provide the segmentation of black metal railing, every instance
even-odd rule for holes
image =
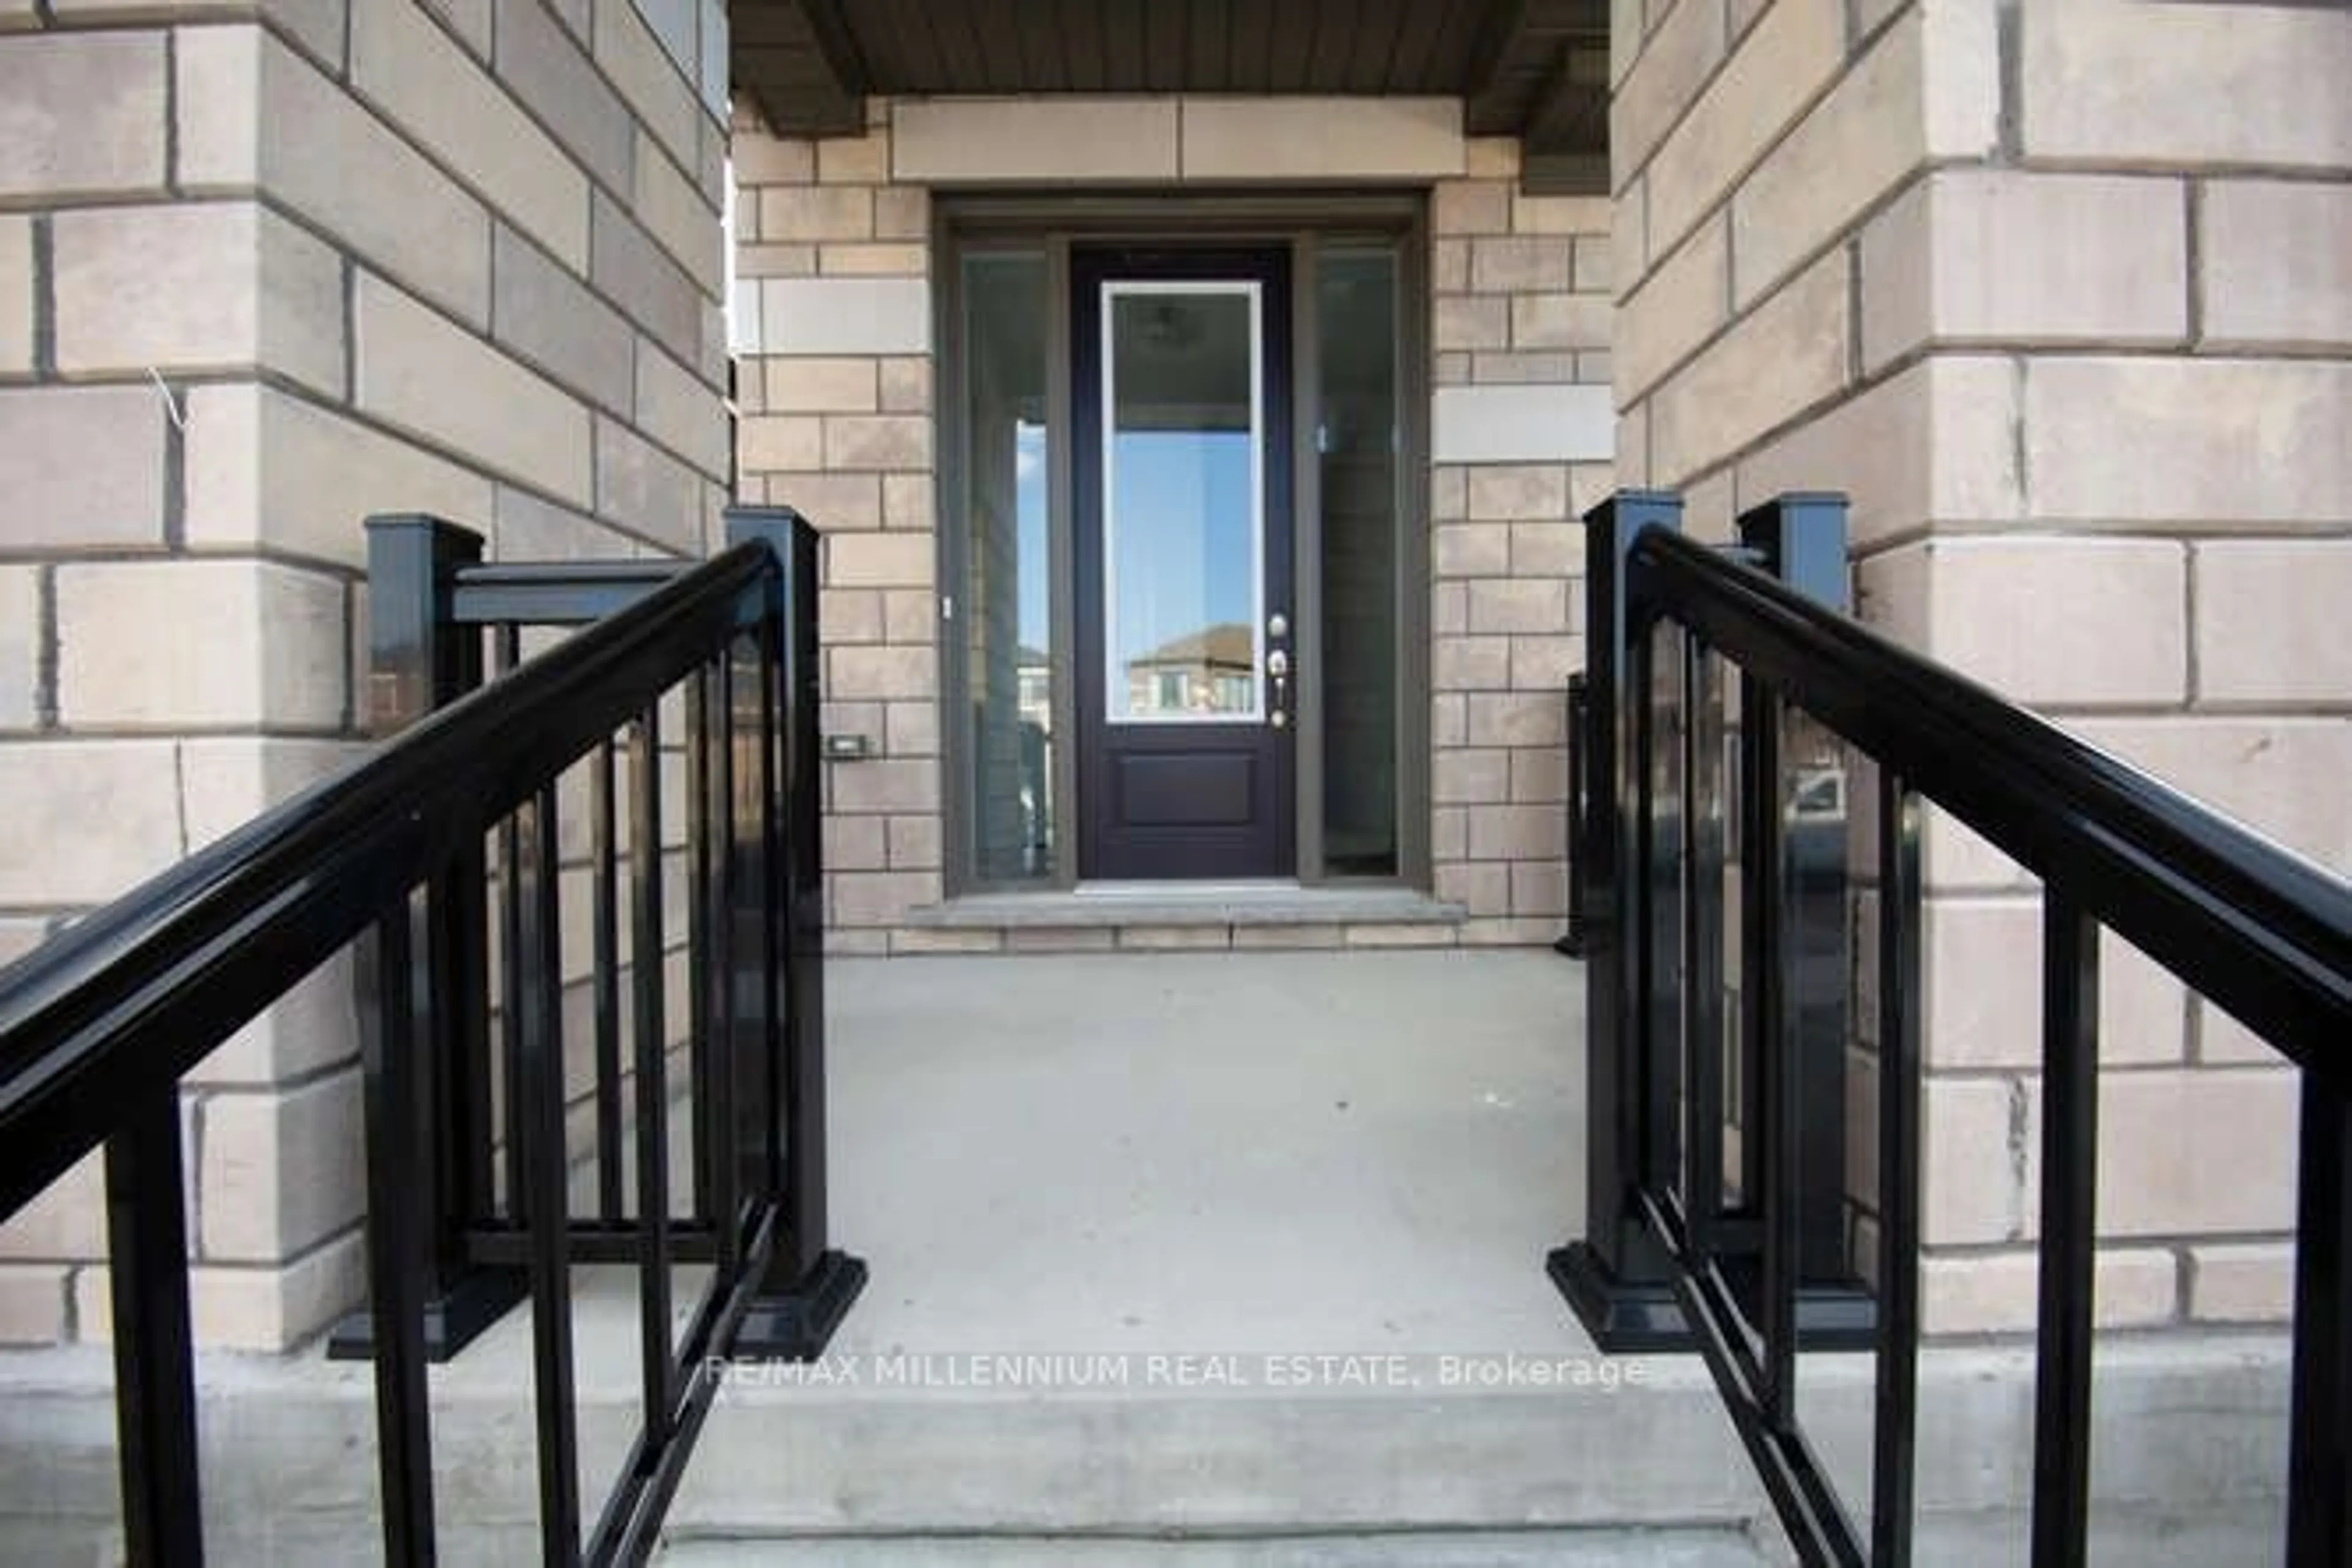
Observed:
[[[730,512],[729,549],[710,561],[482,566],[477,536],[430,518],[371,519],[372,709],[382,748],[87,919],[0,976],[0,1216],[14,1213],[91,1149],[105,1148],[125,1542],[132,1563],[196,1563],[203,1554],[177,1085],[208,1053],[348,943],[359,943],[368,1168],[369,1311],[339,1340],[373,1354],[383,1551],[393,1563],[432,1562],[436,1536],[425,1366],[521,1297],[530,1299],[543,1561],[638,1562],[646,1556],[715,1394],[710,1360],[730,1353],[814,1354],[862,1286],[864,1267],[826,1245],[814,530],[782,508]],[[583,1521],[579,1489],[569,1266],[600,1257],[636,1263],[643,1367],[640,1428],[596,1517]],[[567,875],[589,883],[588,1027],[567,1029],[562,889]],[[572,1222],[567,1193],[577,1163],[566,1068],[587,1036],[593,1219]],[[674,1219],[668,1129],[674,1054],[684,1054],[691,1113],[692,1212]],[[583,762],[588,776],[585,850],[567,871],[558,784]],[[672,1269],[691,1257],[713,1267],[684,1334],[673,1337]],[[673,942],[663,896],[672,859],[687,880],[687,932]],[[521,658],[521,625],[578,626],[551,651]],[[673,953],[688,975],[681,1028],[673,1028],[666,987]],[[665,810],[665,763],[685,772],[682,809]],[[498,679],[483,683],[482,626],[495,647]]]
[[[2041,1200],[2031,1541],[2037,1568],[2084,1562],[2089,1517],[2100,931],[2113,931],[2265,1039],[2303,1074],[2286,1554],[2291,1564],[2344,1563],[2352,1546],[2352,887],[1987,690],[1873,634],[1842,613],[1846,571],[1843,498],[1789,495],[1741,519],[1744,562],[1683,537],[1673,495],[1627,491],[1590,513],[1587,868],[1581,930],[1591,972],[1592,1184],[1587,1237],[1552,1256],[1552,1272],[1597,1337],[1635,1331],[1701,1352],[1801,1559],[1808,1563],[1903,1564],[1910,1560],[1920,1312],[1921,817],[1940,807],[2040,879],[2042,890]],[[1809,1335],[1810,1230],[1827,1210],[1868,1209],[1875,1235],[1874,1312],[1852,1336],[1876,1352],[1869,1519],[1854,1522],[1797,1418],[1797,1353]],[[1853,1044],[1876,1054],[1875,1181],[1849,1194],[1840,1168],[1815,1163],[1825,1121],[1844,1144],[1843,1091],[1823,1094],[1819,1064]],[[1874,911],[1853,929],[1874,949],[1875,1006],[1852,1008],[1848,905]]]

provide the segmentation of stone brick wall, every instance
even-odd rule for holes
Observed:
[[[1620,305],[1614,374],[1626,479],[1688,490],[1694,527],[1719,537],[1737,510],[1800,486],[1853,492],[1856,585],[1864,616],[2338,869],[2352,866],[2352,819],[2337,785],[2352,770],[2352,666],[2334,613],[2352,591],[2352,462],[2341,434],[2352,421],[2352,126],[2332,96],[2352,63],[2352,16],[2290,5],[2175,7],[2100,0],[2016,6],[1970,0],[1852,5],[1834,0],[1619,5],[1613,120]],[[2294,1084],[2261,1047],[2112,938],[2103,989],[2100,1321],[2113,1324],[2273,1319],[2285,1311]],[[1942,820],[1928,837],[1926,1321],[1938,1332],[2031,1327],[2038,1160],[2038,897],[2017,868]]]
[[[363,513],[429,510],[484,531],[504,557],[699,551],[711,540],[729,477],[723,328],[724,9],[612,0],[305,0],[175,8],[89,0],[70,6],[0,4],[0,960],[352,757],[364,708],[350,672],[363,644]],[[335,964],[205,1062],[188,1088],[197,1331],[206,1342],[271,1349],[310,1334],[362,1289],[356,1040],[347,966]],[[104,1331],[100,1184],[90,1163],[0,1234],[0,1339],[25,1342]]]
[[[888,952],[1112,944],[1111,931],[935,931],[905,925],[906,913],[943,897],[934,415],[931,189],[1400,188],[1431,193],[1431,455],[1434,893],[1467,908],[1462,924],[1310,928],[1282,934],[1286,942],[1550,942],[1564,913],[1562,681],[1580,661],[1581,534],[1572,519],[1609,487],[1607,202],[1519,196],[1516,144],[1462,138],[1457,106],[1413,100],[1058,100],[875,102],[865,136],[813,142],[773,139],[739,120],[735,342],[742,360],[739,482],[746,498],[797,506],[828,533],[824,607],[829,728],[877,737],[876,759],[833,764],[826,824],[835,951]],[[1215,929],[1124,933],[1132,944],[1223,945],[1240,937]]]

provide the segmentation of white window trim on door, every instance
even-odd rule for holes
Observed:
[[[1255,279],[1107,279],[1101,284],[1099,311],[1102,603],[1105,723],[1123,725],[1240,724],[1266,722],[1265,654],[1265,550],[1264,338],[1261,282]],[[1116,362],[1113,334],[1115,301],[1122,295],[1240,295],[1247,299],[1250,369],[1250,436],[1249,446],[1252,707],[1244,711],[1121,713],[1127,676],[1119,662],[1116,485]]]

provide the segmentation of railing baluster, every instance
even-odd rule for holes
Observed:
[[[713,661],[711,701],[715,732],[707,735],[711,746],[710,797],[705,823],[712,834],[709,929],[715,940],[710,966],[708,1081],[715,1089],[710,1128],[718,1139],[711,1156],[717,1263],[722,1274],[731,1273],[740,1264],[743,1239],[740,1096],[743,1046],[737,1030],[746,965],[757,966],[757,954],[746,954],[738,916],[737,890],[745,853],[737,805],[736,663],[731,646]]]
[[[2036,1568],[2063,1568],[2084,1561],[2087,1535],[2095,1270],[2098,1059],[2098,924],[2067,892],[2053,885],[2044,889],[2042,1191],[2032,1558]]]
[[[1657,952],[1657,837],[1655,784],[1655,705],[1654,643],[1646,626],[1633,630],[1626,651],[1632,763],[1628,772],[1633,796],[1628,819],[1632,832],[1633,877],[1627,891],[1626,924],[1622,938],[1630,950],[1622,973],[1629,990],[1622,1014],[1629,1023],[1635,1089],[1617,1112],[1625,1124],[1623,1146],[1633,1152],[1629,1165],[1639,1191],[1653,1184],[1657,1170],[1659,1010],[1655,1005],[1659,957]]]
[[[499,1037],[502,1063],[506,1213],[509,1223],[520,1230],[528,1220],[528,1173],[524,1158],[526,1110],[519,1088],[522,1047],[518,1002],[522,931],[517,886],[520,874],[520,845],[516,816],[509,813],[498,829],[499,866],[499,905],[502,984]],[[494,675],[509,674],[520,665],[520,627],[510,623],[497,626],[492,634]]]
[[[515,891],[520,931],[520,983],[508,1003],[520,1018],[521,1080],[514,1088],[524,1107],[525,1137],[542,1554],[550,1568],[575,1562],[580,1545],[568,1246],[566,1130],[555,792],[551,783],[514,813],[520,876]]]
[[[686,816],[688,895],[688,1073],[693,1214],[702,1223],[718,1230],[718,1192],[712,1167],[714,1142],[711,1098],[713,945],[717,933],[711,916],[714,854],[709,773],[709,679],[708,665],[698,667],[686,682],[685,710]]]
[[[1724,1118],[1723,1047],[1723,931],[1722,736],[1720,694],[1715,661],[1703,643],[1694,636],[1685,640],[1685,855],[1689,868],[1685,892],[1684,1013],[1687,1020],[1689,1104],[1685,1130],[1686,1221],[1693,1247],[1703,1256],[1712,1250],[1715,1222],[1722,1209]]]
[[[1911,1555],[1919,1314],[1918,1300],[1921,953],[1918,817],[1905,783],[1891,768],[1879,770],[1877,951],[1879,1005],[1877,1205],[1879,1215],[1879,1279],[1874,1441],[1872,1558],[1877,1568],[1906,1568]]]
[[[179,1096],[174,1084],[142,1097],[104,1146],[121,1484],[126,1554],[131,1564],[200,1564],[203,1552]]]
[[[659,723],[657,706],[649,706],[630,734],[628,744],[632,836],[633,993],[640,1286],[641,1371],[646,1433],[644,1453],[653,1457],[667,1440],[675,1397],[670,1324],[671,1300],[667,1082],[667,1025],[665,1009]]]
[[[595,1144],[600,1216],[607,1222],[619,1223],[624,1215],[625,1184],[623,1165],[624,1124],[620,1026],[614,751],[610,740],[598,746],[590,762],[592,858],[593,997],[595,1072]]]
[[[2302,1074],[2287,1557],[2291,1564],[2343,1563],[2352,1545],[2352,1301],[2347,1301],[2347,1258],[2352,1257],[2352,1106],[2320,1075],[2307,1068]]]
[[[415,1166],[434,1146],[433,1107],[418,1025],[415,908],[405,899],[383,912],[362,952],[364,993],[374,999],[362,1039],[366,1126],[371,1319],[383,1531],[387,1563],[430,1563],[436,1553],[425,1344],[424,1215],[418,1207]]]
[[[1742,878],[1744,959],[1741,980],[1750,1057],[1758,1077],[1764,1124],[1748,1131],[1762,1140],[1759,1196],[1763,1232],[1758,1331],[1762,1342],[1760,1393],[1766,1418],[1779,1431],[1795,1427],[1796,1308],[1801,1269],[1801,1087],[1796,1031],[1790,1026],[1788,978],[1783,967],[1789,951],[1787,847],[1783,819],[1782,705],[1777,694],[1760,681],[1748,678],[1741,705],[1747,818]]]

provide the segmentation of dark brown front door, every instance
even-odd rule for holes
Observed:
[[[1080,875],[1092,879],[1260,878],[1295,875],[1296,611],[1292,597],[1288,256],[1279,249],[1076,249],[1072,258]]]

